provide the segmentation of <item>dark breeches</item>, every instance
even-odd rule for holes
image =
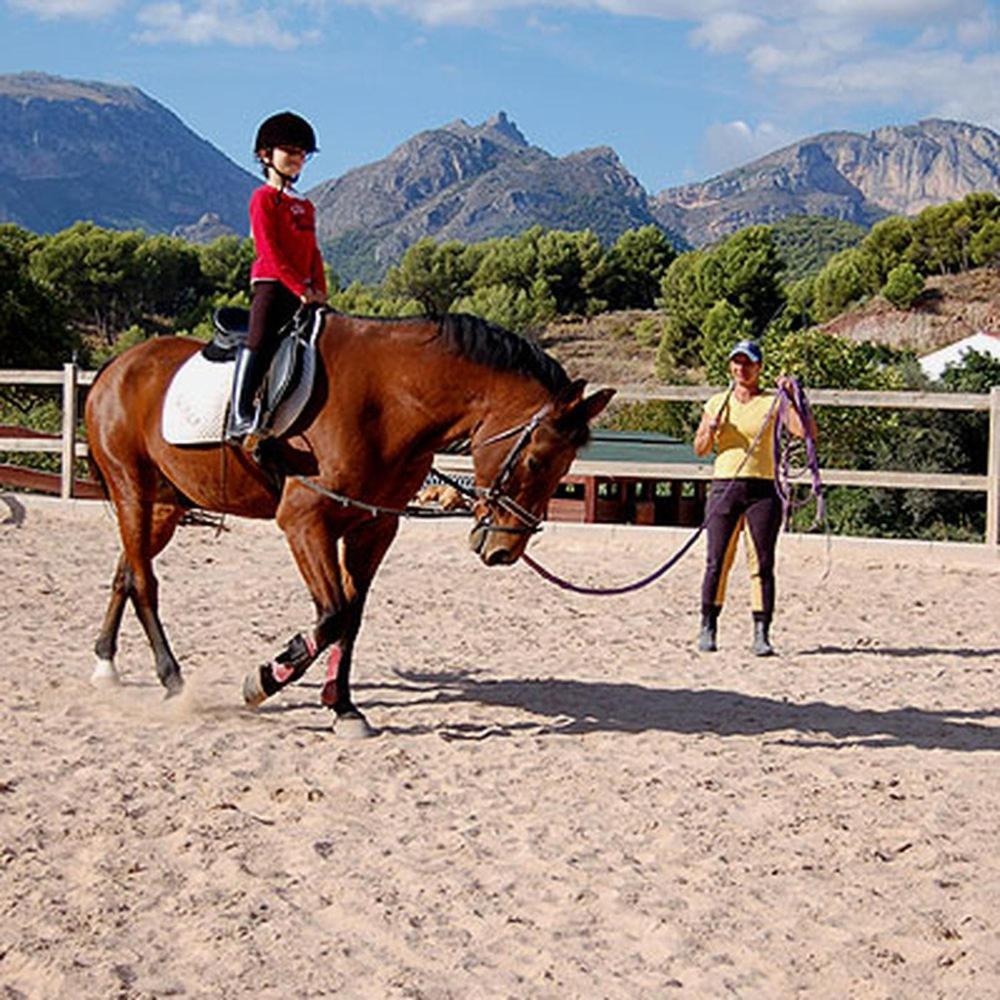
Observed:
[[[273,354],[278,342],[278,332],[292,319],[300,304],[299,299],[282,284],[277,281],[260,281],[254,283],[252,301],[250,311],[249,330],[246,345],[250,350],[257,351],[264,347],[268,355]]]
[[[754,617],[770,621],[773,614],[775,599],[774,561],[775,549],[782,518],[782,505],[772,480],[747,478],[734,480],[716,480],[711,483],[706,521],[707,545],[706,567],[702,587],[702,610],[706,613],[723,605],[727,582],[740,532],[745,526],[747,538],[747,553],[751,579],[751,600]]]

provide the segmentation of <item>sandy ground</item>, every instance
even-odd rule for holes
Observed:
[[[911,555],[876,545],[834,553],[826,579],[824,548],[781,544],[776,659],[750,657],[745,568],[739,563],[716,655],[694,652],[700,547],[655,587],[625,598],[566,596],[522,567],[486,570],[464,547],[464,525],[407,524],[376,581],[357,655],[357,699],[382,734],[360,744],[337,739],[319,702],[320,669],[254,713],[241,708],[240,679],[310,621],[311,605],[274,525],[233,521],[225,534],[185,528],[159,562],[164,619],[189,683],[182,697],[165,702],[134,615],[127,614],[119,660],[126,684],[114,692],[90,689],[91,652],[118,546],[107,509],[30,504],[0,527],[0,633],[5,653],[0,694],[0,988],[4,997],[300,997],[994,997],[1000,995],[1000,690],[1000,564]],[[553,569],[592,583],[626,582],[666,558],[680,536],[638,531],[545,532],[531,551]]]

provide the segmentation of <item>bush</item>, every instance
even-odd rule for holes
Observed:
[[[882,295],[898,309],[909,309],[924,288],[924,279],[912,263],[904,262],[892,268],[881,291]]]

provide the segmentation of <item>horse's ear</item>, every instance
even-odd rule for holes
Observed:
[[[558,408],[563,408],[568,409],[574,406],[581,398],[586,384],[586,380],[581,378],[569,382],[558,391],[555,397],[554,402]]]
[[[598,391],[583,399],[579,405],[585,414],[585,419],[588,424],[600,413],[603,411],[615,394],[616,390],[612,388],[606,388]]]

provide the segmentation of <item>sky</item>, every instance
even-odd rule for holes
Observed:
[[[908,124],[927,117],[947,117],[1000,129],[1000,0],[747,0],[216,0],[0,0],[0,73],[39,71],[76,79],[135,84],[246,169],[254,169],[250,149],[257,123],[275,110],[293,109],[313,121],[321,151],[306,169],[304,188],[383,157],[413,134],[461,118],[473,125],[504,109],[530,142],[556,155],[609,144],[649,192],[715,175],[801,138],[832,129],[866,132],[885,124]]]

